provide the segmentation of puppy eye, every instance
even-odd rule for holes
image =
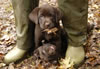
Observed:
[[[43,15],[38,16],[41,17],[43,17]]]
[[[44,19],[44,16],[40,16],[40,19]]]

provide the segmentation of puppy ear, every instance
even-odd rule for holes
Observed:
[[[55,8],[56,18],[56,22],[60,22],[58,21],[61,20],[63,16],[63,15],[60,9],[59,8]]]
[[[38,13],[40,9],[41,8],[37,7],[34,9],[33,10],[29,15],[29,19],[34,22],[36,23],[34,24],[38,24]]]

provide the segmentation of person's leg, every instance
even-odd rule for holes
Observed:
[[[36,26],[32,23],[31,22],[28,17],[30,12],[37,6],[38,6],[39,0],[12,0],[13,9],[14,9],[15,20],[16,26],[17,40],[16,46],[9,52],[8,51],[8,55],[7,53],[4,58],[4,62],[7,63],[14,62],[22,58],[27,51],[31,46],[34,46],[34,26]]]
[[[63,21],[64,27],[66,31],[68,34],[68,48],[66,54],[67,59],[68,57],[72,59],[71,60],[76,64],[74,65],[78,65],[84,60],[85,54],[84,49],[82,44],[83,44],[85,40],[86,42],[87,34],[87,20],[88,6],[88,0],[58,0],[58,3],[59,7],[63,13],[64,15]]]

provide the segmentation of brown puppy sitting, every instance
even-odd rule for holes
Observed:
[[[57,45],[56,49],[57,47],[57,52],[60,52],[61,48],[61,28],[59,24],[59,20],[61,19],[62,15],[58,8],[55,8],[48,5],[43,5],[45,6],[35,8],[30,14],[29,16],[30,20],[32,20],[35,24],[35,48],[39,48],[37,47],[42,46],[42,40],[45,40],[44,43],[50,43],[55,45],[56,47]]]

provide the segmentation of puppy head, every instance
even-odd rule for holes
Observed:
[[[48,44],[43,44],[43,46],[41,46],[42,50],[41,49],[41,54],[39,55],[44,55],[46,57],[53,56],[51,55],[56,55],[56,46],[52,44],[46,43]]]
[[[30,21],[31,19],[34,23],[35,21],[35,24],[39,24],[40,26],[40,28],[45,29],[49,28],[49,29],[54,27],[59,26],[59,21],[62,17],[61,11],[57,8],[52,7],[48,5],[43,5],[45,6],[35,8],[29,15]]]

